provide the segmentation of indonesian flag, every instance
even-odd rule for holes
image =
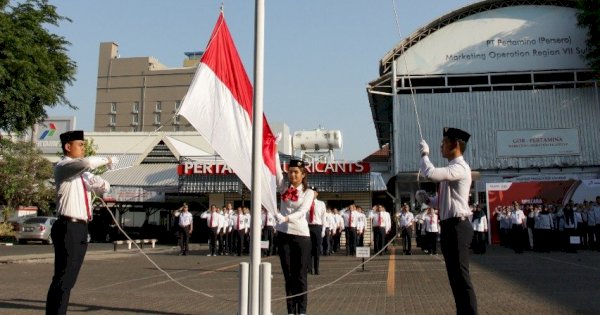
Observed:
[[[253,90],[222,13],[221,13],[213,31],[206,50],[203,55],[193,80],[180,108],[179,114],[186,118],[190,123],[209,143],[225,162],[251,191],[252,141]],[[276,170],[276,149],[275,138],[263,114],[263,128],[262,151],[263,162],[261,166],[261,197],[262,205],[269,211],[276,212],[276,182],[275,178]]]

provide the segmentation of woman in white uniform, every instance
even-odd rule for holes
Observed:
[[[307,291],[307,275],[310,262],[311,242],[308,224],[306,217],[314,199],[314,192],[308,188],[307,179],[307,171],[302,160],[291,160],[287,171],[289,186],[285,184],[279,162],[277,165],[277,183],[281,196],[280,210],[277,216],[278,223],[275,227],[277,234],[276,242],[285,280],[286,296],[293,296],[286,299],[288,314],[307,314],[307,294],[301,294]]]

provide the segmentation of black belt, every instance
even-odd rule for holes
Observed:
[[[439,223],[444,224],[455,225],[468,220],[468,218],[464,216],[460,216],[462,217],[454,217],[443,220]]]
[[[307,224],[310,226],[323,226],[320,224]]]
[[[76,223],[88,225],[88,221],[86,220],[79,219],[67,216],[62,215],[57,219],[61,220]]]

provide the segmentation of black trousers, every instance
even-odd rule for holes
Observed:
[[[290,234],[278,232],[276,239],[282,270],[285,280],[286,296],[291,296],[306,292],[308,288],[307,279],[307,272],[310,261],[310,255],[311,241],[310,237]],[[307,314],[307,293],[302,295],[286,299],[287,308],[288,314]]]
[[[486,251],[486,240],[485,242],[486,236],[486,232],[480,232],[474,231],[474,234],[472,246],[474,253],[479,254],[484,254]]]
[[[552,230],[550,229],[534,229],[534,235],[536,235],[535,239],[534,240],[534,247],[536,251],[543,252],[550,252],[551,246]]]
[[[243,250],[245,234],[245,231],[240,229],[241,230],[235,230],[235,229],[231,232],[233,233],[234,243],[235,249],[238,256],[241,256]]]
[[[473,234],[472,224],[467,220],[461,220],[457,218],[453,218],[441,221],[441,249],[443,253],[450,285],[454,296],[457,313],[461,315],[468,314],[477,314],[477,304],[475,292],[470,278],[469,267],[469,246],[472,240]]]
[[[188,252],[189,250],[190,229],[190,226],[184,226],[186,227],[181,227],[180,237],[181,241],[180,245],[182,253],[183,252]]]
[[[266,256],[269,256],[274,254],[274,230],[273,226],[265,226],[262,231],[262,240],[264,241],[268,241],[269,243],[268,247],[266,250]]]
[[[513,249],[516,253],[522,253],[524,249],[524,239],[527,234],[527,229],[520,224],[513,224],[511,230],[510,234],[511,236],[511,245]]]
[[[322,247],[321,249],[322,241],[322,225],[309,225],[309,229],[311,242],[311,264],[309,264],[309,270],[318,274],[319,272],[319,268],[320,256],[322,252]]]
[[[329,228],[326,228],[322,242],[323,255],[329,255],[332,249],[332,241],[331,232]]]
[[[401,234],[403,245],[403,250],[406,254],[411,252],[412,241],[411,236],[412,238],[412,227],[402,227],[401,230]]]
[[[225,238],[226,238],[225,244],[226,246],[225,251],[229,254],[233,254],[233,248],[234,250],[233,241],[233,231],[228,231],[230,232],[226,232]]]
[[[216,248],[217,232],[218,228],[216,227],[212,228],[210,227],[208,228],[209,240],[209,254],[214,255],[216,254]]]
[[[427,246],[427,250],[429,250],[431,254],[436,254],[437,252],[437,241],[438,233],[436,232],[426,232],[426,238]]]
[[[88,227],[86,223],[77,223],[61,219],[58,219],[53,225],[51,232],[51,236],[54,244],[55,258],[54,274],[47,294],[46,309],[46,314],[66,314],[68,306],[71,290],[75,284],[87,250],[88,245],[87,241]]]
[[[357,239],[357,233],[356,228],[352,227],[346,227],[346,243],[347,255],[355,255],[356,251]]]
[[[332,236],[333,242],[333,246],[332,250],[333,252],[337,252],[340,250],[341,236],[341,229],[336,229],[336,234]]]
[[[385,228],[383,227],[373,227],[374,241],[374,252],[377,253],[382,249],[385,241]]]

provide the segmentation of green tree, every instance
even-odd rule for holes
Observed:
[[[53,175],[52,165],[31,142],[25,141],[14,142],[7,139],[0,139],[0,204],[4,205],[3,216],[6,222],[17,206],[36,206],[41,209],[47,210],[54,196],[54,189],[49,181]]]
[[[28,0],[19,2],[7,0],[0,0],[0,129],[10,132],[21,133],[47,118],[46,107],[54,107],[61,104],[74,108],[66,98],[65,94],[66,84],[72,85],[76,68],[75,62],[68,57],[66,47],[71,44],[62,37],[51,33],[46,27],[51,25],[56,26],[62,21],[70,21],[69,19],[58,14],[55,6],[50,5],[47,0]]]
[[[589,64],[596,76],[600,75],[600,0],[578,0],[577,5],[578,12],[577,17],[579,26],[587,29],[587,38],[586,42],[587,46],[587,51],[585,56]]]

